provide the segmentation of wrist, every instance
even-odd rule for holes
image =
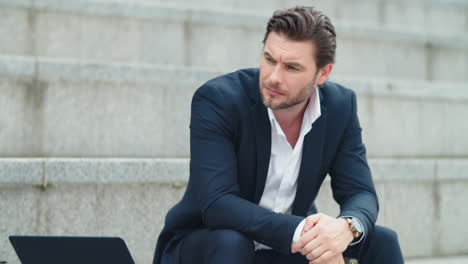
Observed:
[[[342,224],[345,231],[344,230],[345,237],[345,241],[349,242],[346,244],[350,244],[353,241],[355,237],[352,231],[349,226],[349,224],[347,220],[343,218],[338,219],[340,220]]]

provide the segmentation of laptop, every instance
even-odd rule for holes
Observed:
[[[90,264],[102,264],[106,263],[119,264],[134,264],[134,262],[124,240],[118,237],[83,237],[61,236],[10,236],[9,239],[19,258],[22,264],[65,264],[81,264],[85,263]]]

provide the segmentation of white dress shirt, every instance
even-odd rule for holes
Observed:
[[[304,137],[312,128],[313,123],[321,116],[318,88],[316,88],[310,99],[304,114],[299,137],[294,148],[289,143],[282,129],[276,119],[272,110],[268,107],[268,113],[271,126],[271,153],[269,167],[264,190],[259,205],[262,207],[278,213],[291,214],[292,210],[292,205],[295,198],[297,186],[297,180],[300,168],[303,146]],[[304,221],[298,227],[294,236],[294,241],[298,240]],[[255,250],[264,249],[272,249],[255,241]]]
[[[269,167],[264,190],[260,201],[259,206],[278,213],[291,214],[293,202],[295,198],[297,186],[297,180],[301,163],[304,136],[312,129],[313,124],[321,115],[318,87],[311,96],[304,114],[299,137],[294,148],[289,143],[283,131],[270,108],[267,109],[271,126],[271,153]],[[297,226],[292,240],[292,244],[299,240],[301,232],[305,223],[305,219]],[[255,241],[255,250],[266,249],[271,249],[271,248]],[[352,246],[362,241],[366,234],[364,232],[360,238],[349,245]],[[341,218],[353,218],[353,216],[344,216]],[[355,219],[361,223],[359,219]]]

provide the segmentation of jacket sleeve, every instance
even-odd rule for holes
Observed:
[[[352,91],[350,107],[350,116],[340,143],[330,171],[332,189],[334,198],[340,206],[340,216],[350,216],[358,218],[364,226],[364,233],[369,234],[373,229],[376,221],[379,208],[378,201],[370,170],[367,163],[365,146],[362,141],[361,130],[357,114],[356,95]]]
[[[215,229],[232,229],[243,233],[255,240],[285,253],[290,253],[291,243],[295,229],[303,218],[296,216],[276,213],[265,209],[239,196],[239,188],[237,182],[238,172],[234,141],[235,128],[238,124],[237,116],[233,110],[232,106],[219,90],[214,87],[205,86],[200,88],[195,94],[192,101],[190,129],[190,152],[191,156],[190,167],[190,178],[189,183],[192,187],[196,197],[204,226]]]

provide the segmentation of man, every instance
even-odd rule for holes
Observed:
[[[362,263],[404,263],[395,232],[382,227],[374,226],[378,211],[378,201],[366,159],[358,118],[355,94],[350,90],[327,80],[333,68],[336,44],[335,30],[329,18],[312,7],[297,7],[290,9],[277,11],[268,22],[263,51],[259,69],[247,69],[228,74],[209,81],[197,90],[192,100],[190,132],[191,146],[190,176],[187,189],[181,201],[168,212],[164,228],[158,239],[154,263],[343,263],[343,257],[357,258]],[[340,213],[337,218],[317,213],[313,202],[327,173],[330,177],[334,199],[340,204]]]

